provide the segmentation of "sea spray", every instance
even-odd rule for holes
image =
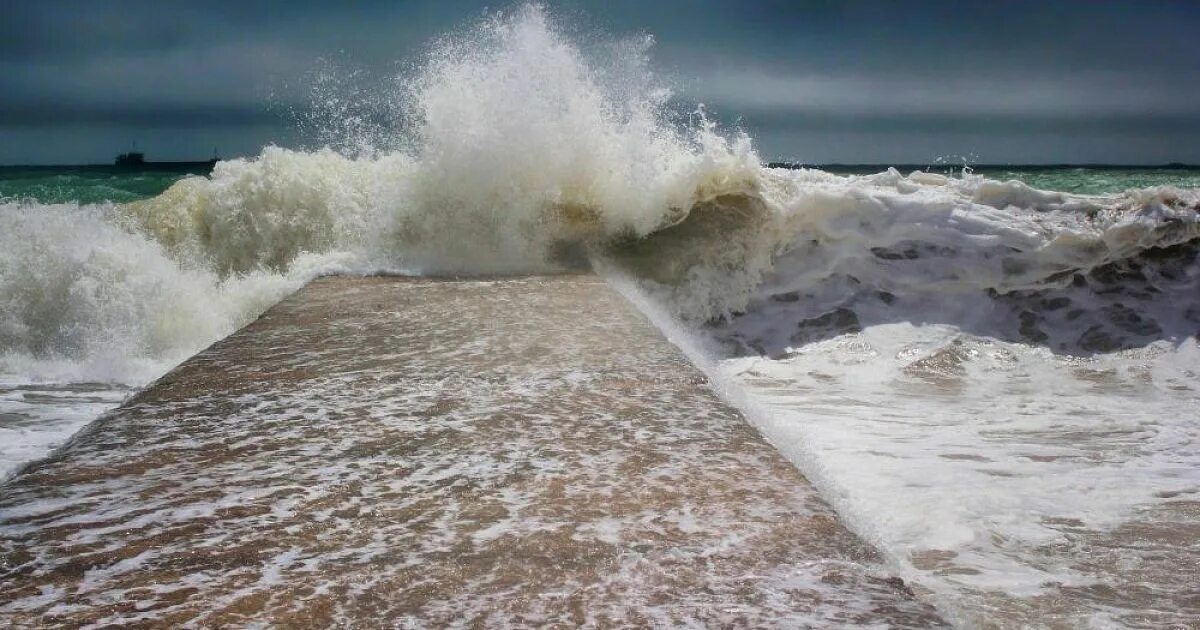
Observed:
[[[156,197],[127,204],[48,205],[32,201],[5,202],[0,208],[0,286],[4,287],[0,326],[0,374],[18,396],[25,385],[56,387],[63,383],[104,382],[121,387],[142,385],[184,358],[239,327],[315,275],[327,272],[465,274],[552,272],[579,263],[581,251],[602,251],[611,240],[625,242],[685,220],[691,208],[728,194],[753,191],[761,167],[747,136],[723,136],[699,113],[680,125],[666,108],[669,94],[648,67],[648,37],[606,41],[588,55],[557,28],[542,8],[527,6],[489,17],[432,45],[423,62],[379,91],[392,96],[384,125],[374,126],[369,116],[356,119],[346,152],[265,147],[258,157],[219,162],[208,177],[187,177]],[[353,110],[379,108],[377,101]],[[333,107],[329,117],[350,111]]]
[[[4,372],[41,380],[65,380],[88,382],[142,383],[216,339],[248,321],[323,268],[335,265],[339,257],[305,255],[292,262],[286,274],[260,270],[223,277],[206,266],[172,257],[168,249],[145,234],[122,229],[122,209],[108,206],[0,204],[0,348]]]
[[[212,340],[270,304],[284,289],[267,289],[265,298],[231,296],[266,286],[293,287],[326,264],[359,271],[479,274],[554,271],[564,242],[630,268],[682,318],[699,323],[746,311],[758,296],[824,291],[847,282],[878,293],[992,291],[998,295],[1063,286],[1077,273],[1131,259],[1154,249],[1186,245],[1200,234],[1195,191],[1156,187],[1113,195],[1070,195],[969,175],[956,179],[925,173],[841,177],[813,170],[764,169],[745,134],[723,134],[699,112],[682,123],[668,111],[669,92],[648,68],[649,38],[613,41],[589,57],[536,5],[490,16],[435,43],[418,69],[398,79],[394,95],[405,124],[361,132],[405,134],[401,141],[378,143],[393,148],[349,157],[329,149],[307,152],[267,146],[258,157],[220,162],[209,177],[185,178],[157,197],[124,205],[46,206],[28,201],[3,204],[5,306],[2,350],[71,359],[126,345],[132,357],[180,358],[175,336]],[[213,307],[224,315],[204,324],[188,320]],[[158,320],[181,322],[179,333]]]
[[[718,349],[707,360],[755,406],[761,427],[829,491],[852,527],[882,547],[905,574],[949,602],[1040,595],[1072,601],[1067,590],[1091,583],[1122,584],[1118,563],[1083,568],[1054,550],[1109,531],[1174,499],[1196,496],[1197,332],[1200,328],[1200,197],[1195,190],[1159,187],[1098,196],[1052,192],[969,174],[954,178],[924,172],[841,177],[819,171],[764,168],[745,134],[722,134],[701,112],[684,118],[671,113],[669,93],[649,69],[647,38],[611,42],[592,55],[564,35],[542,8],[526,7],[491,16],[432,45],[422,65],[390,87],[400,124],[355,126],[354,151],[265,149],[258,157],[219,163],[210,177],[185,179],[153,199],[122,205],[0,203],[0,372],[13,393],[38,380],[45,388],[89,380],[139,385],[242,324],[319,273],[503,274],[559,271],[564,251],[586,251],[599,268],[626,275],[655,306]],[[1151,562],[1133,549],[1120,561]]]

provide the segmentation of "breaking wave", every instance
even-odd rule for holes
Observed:
[[[1075,360],[1099,360],[1135,349],[1159,348],[1129,360],[1146,366],[1200,332],[1200,193],[1166,186],[1101,196],[1049,192],[969,174],[954,178],[923,172],[841,177],[820,171],[766,168],[745,134],[721,132],[700,110],[682,116],[670,108],[670,92],[648,69],[649,38],[578,46],[537,6],[494,16],[434,44],[419,70],[386,88],[401,125],[352,124],[355,151],[265,149],[255,158],[219,162],[210,176],[186,178],[155,198],[126,204],[50,205],[27,201],[0,201],[0,375],[6,380],[142,384],[237,327],[321,273],[500,274],[562,271],[587,265],[630,280],[672,317],[702,329],[750,390],[767,373],[778,390],[838,393],[838,405],[862,394],[854,384],[924,388],[921,399],[966,395],[966,381],[987,385],[992,374],[1014,375],[1016,367],[1068,361],[1046,373],[1091,374]],[[838,507],[903,564],[940,541],[965,557],[996,557],[961,535],[976,521],[954,516],[962,503],[946,506],[941,530],[898,505],[887,508],[903,528],[880,528],[860,499],[887,500],[875,485],[855,485],[855,458],[818,460],[805,470],[832,496],[860,497]],[[1178,462],[1178,444],[1142,461],[1146,491],[1127,491],[1112,514],[1148,498]],[[1017,575],[981,561],[966,568],[980,575]],[[790,362],[798,356],[824,366],[821,374]],[[837,434],[836,426],[824,437],[806,434],[795,440],[812,444]],[[882,401],[858,416],[868,418],[895,401]],[[1003,530],[998,540],[1020,540],[1023,532]],[[1022,485],[1012,497],[1036,492]],[[915,439],[900,432],[896,445]]]
[[[990,291],[1005,295],[1066,285],[1074,274],[1190,241],[1198,236],[1195,193],[1168,189],[1143,190],[1110,197],[1080,197],[973,177],[951,179],[928,173],[841,177],[818,172],[764,169],[745,134],[721,134],[699,110],[681,121],[668,108],[669,92],[648,69],[649,38],[604,43],[585,51],[562,35],[542,9],[526,6],[435,43],[420,70],[396,83],[392,100],[403,113],[402,129],[357,127],[367,146],[370,134],[402,134],[399,150],[364,152],[355,159],[329,149],[305,152],[268,146],[257,158],[219,162],[211,176],[184,179],[154,199],[121,205],[81,207],[7,203],[0,207],[4,296],[0,344],[10,366],[18,357],[114,363],[175,361],[236,327],[323,268],[416,273],[493,274],[557,270],[591,256],[631,270],[687,319],[707,320],[745,310],[763,295],[822,295],[869,289],[878,293]],[[95,378],[122,378],[121,369]]]
[[[184,179],[156,198],[120,205],[85,206],[8,202],[0,206],[4,305],[0,333],[5,372],[28,372],[36,365],[103,365],[75,377],[102,380],[141,380],[246,322],[283,294],[326,269],[448,274],[493,274],[555,271],[581,262],[587,250],[615,238],[638,238],[684,219],[691,207],[722,194],[751,190],[761,169],[746,137],[724,138],[697,114],[694,124],[673,125],[665,106],[669,95],[647,70],[648,39],[605,43],[589,58],[557,30],[541,8],[529,7],[490,17],[472,29],[435,43],[420,70],[398,83],[392,98],[404,114],[404,129],[355,127],[363,135],[402,134],[375,143],[404,148],[387,151],[358,150],[355,158],[327,149],[305,152],[267,146],[257,158],[219,162],[210,176]],[[131,372],[120,367],[133,364],[156,365]]]
[[[891,497],[914,497],[953,466],[987,466],[1011,489],[988,477],[988,499],[1052,522],[1112,525],[1133,506],[1154,504],[1156,492],[1196,492],[1177,471],[1197,466],[1186,409],[1195,407],[1196,337],[1200,326],[1200,192],[1163,186],[1102,196],[1040,191],[1018,182],[891,171],[863,176],[766,168],[745,134],[720,131],[700,109],[682,116],[671,108],[670,91],[649,71],[649,38],[578,45],[537,6],[493,16],[433,44],[418,70],[383,88],[400,125],[341,122],[355,134],[352,151],[265,148],[256,158],[219,162],[210,176],[186,178],[152,199],[123,204],[0,202],[0,376],[3,382],[144,384],[322,273],[496,274],[556,272],[589,265],[629,280],[670,316],[700,329],[741,387],[780,407],[775,418],[804,417],[791,425],[761,423],[850,520],[927,587],[1028,588],[1066,574],[1038,568],[1044,557],[1018,553],[1058,536],[1035,518],[996,524],[992,506],[971,512],[978,493],[941,486],[913,506],[890,503]],[[1050,500],[1026,504],[1045,490],[1022,451],[1046,429],[998,411],[978,429],[978,409],[1050,397],[1052,390],[1123,412],[1099,423],[1176,436],[1140,449],[1135,458],[1075,412],[1045,411],[1080,442],[1037,456],[1065,486]],[[951,436],[979,430],[962,444],[945,445],[920,430],[931,413],[943,419]],[[1053,464],[1075,446],[1086,451],[1087,468]],[[1135,406],[1122,397],[1134,381],[1146,384]],[[857,474],[863,468],[886,472],[899,486]],[[864,456],[887,451],[900,468]],[[1047,385],[1022,389],[1034,373]],[[962,480],[979,471],[954,469]]]

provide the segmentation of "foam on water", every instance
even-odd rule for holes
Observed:
[[[28,203],[0,203],[0,371],[4,433],[13,439],[0,452],[0,475],[9,473],[25,461],[42,456],[85,423],[117,403],[134,387],[144,384],[213,341],[238,328],[322,270],[336,269],[337,255],[299,255],[284,273],[261,269],[225,277],[191,259],[171,257],[160,241],[122,227],[122,208],[107,206],[43,205]]]
[[[564,261],[578,261],[583,243],[619,235],[639,236],[684,217],[688,207],[736,182],[750,182],[759,166],[746,138],[727,140],[705,123],[682,129],[666,122],[666,95],[646,67],[647,40],[609,43],[592,60],[559,32],[540,8],[527,7],[486,20],[431,47],[424,64],[389,90],[406,123],[404,130],[359,128],[357,160],[330,150],[307,152],[268,147],[256,158],[220,162],[209,177],[187,177],[157,197],[123,205],[49,205],[32,201],[4,201],[0,211],[0,375],[19,383],[103,382],[137,386],[243,324],[309,278],[326,271],[495,274],[557,270]],[[361,149],[371,143],[403,148],[386,152]]]
[[[1177,585],[1197,578],[1188,532],[1200,501],[1197,333],[1200,329],[1197,192],[1162,188],[1105,196],[1075,196],[978,178],[951,179],[925,173],[838,177],[815,171],[767,171],[756,197],[726,199],[688,223],[612,251],[611,261],[666,318],[691,323],[693,342],[710,358],[709,371],[757,423],[820,487],[858,531],[888,553],[910,579],[928,589],[950,616],[967,625],[1187,623],[1199,613]],[[1177,533],[1150,545],[1143,532],[1158,528]],[[740,257],[731,274],[729,260],[710,252]]]
[[[1156,187],[1103,196],[1040,191],[1018,182],[891,171],[862,177],[764,168],[744,134],[722,135],[699,113],[685,120],[672,117],[667,92],[648,70],[648,39],[581,48],[535,6],[493,16],[434,44],[420,68],[390,87],[401,129],[356,126],[355,154],[266,147],[258,157],[218,163],[211,176],[184,179],[156,198],[123,205],[0,203],[0,373],[6,381],[0,411],[31,417],[15,394],[30,386],[84,396],[92,389],[65,383],[115,383],[57,431],[0,454],[5,471],[42,453],[84,418],[243,324],[310,278],[325,271],[486,274],[554,271],[583,259],[629,280],[653,307],[697,336],[732,395],[754,409],[758,424],[828,494],[847,520],[948,609],[1021,608],[988,599],[996,593],[1025,601],[1049,590],[1121,583],[1115,564],[1084,567],[1061,548],[1116,531],[1146,510],[1197,498],[1197,331],[1200,327],[1200,196],[1195,190]],[[1054,614],[1098,617],[1098,608],[1074,603]],[[1122,563],[1147,561],[1133,551]],[[1167,614],[1187,615],[1182,603]]]

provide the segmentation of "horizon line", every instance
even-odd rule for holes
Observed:
[[[787,168],[791,169],[810,168],[825,170],[831,168],[853,169],[866,168],[950,168],[990,169],[1027,167],[1044,168],[1091,168],[1168,169],[1177,170],[1200,169],[1200,163],[1166,162],[1121,163],[1117,162],[1005,162],[986,163],[913,162],[810,162],[795,160],[777,159],[763,161],[762,166],[769,168]],[[138,171],[137,167],[118,167],[112,162],[74,163],[57,162],[53,163],[16,163],[0,164],[0,168],[123,168],[129,171]],[[191,165],[214,164],[214,158],[207,159],[150,161],[144,164],[152,167],[156,165]],[[217,158],[215,162],[247,158],[241,156],[229,158]]]

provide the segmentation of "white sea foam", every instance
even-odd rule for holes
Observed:
[[[0,344],[10,366],[24,357],[105,363],[81,377],[137,383],[244,322],[322,268],[480,274],[553,270],[564,243],[578,245],[620,236],[639,237],[685,217],[688,208],[707,198],[752,187],[760,168],[745,136],[727,140],[702,121],[685,129],[666,123],[665,94],[645,68],[645,41],[618,42],[596,63],[552,27],[542,9],[528,7],[486,20],[475,29],[434,46],[423,69],[407,78],[401,99],[409,122],[404,150],[350,159],[329,149],[307,152],[267,146],[257,158],[219,162],[210,177],[185,178],[157,197],[125,205],[85,206],[8,203],[1,206],[4,284]]]
[[[0,203],[0,400],[0,433],[6,438],[0,452],[0,477],[27,461],[44,455],[89,420],[121,401],[130,390],[164,373],[171,366],[242,325],[321,271],[338,269],[339,255],[299,255],[283,273],[260,269],[225,277],[192,259],[171,256],[161,244],[143,233],[124,229],[116,207]]]
[[[757,198],[727,201],[715,211],[752,209],[734,223],[700,219],[615,251],[612,258],[656,309],[693,326],[719,314],[727,318],[693,330],[711,374],[734,403],[818,485],[852,526],[886,552],[908,579],[932,592],[949,616],[965,624],[1129,623],[1152,607],[1163,624],[1188,619],[1191,612],[1144,597],[1090,599],[1089,589],[1167,593],[1182,574],[1160,554],[1186,554],[1186,542],[1150,547],[1127,533],[1162,526],[1162,510],[1200,498],[1198,429],[1200,298],[1197,192],[1161,188],[1093,198],[1038,191],[1018,183],[886,173],[863,177],[837,177],[823,173],[766,171]],[[688,256],[691,267],[666,272],[654,263]],[[729,252],[741,258],[730,272]]]
[[[205,345],[231,332],[315,274],[330,270],[485,274],[556,270],[564,259],[578,258],[581,245],[618,235],[639,236],[683,217],[692,203],[731,187],[748,186],[759,166],[745,137],[727,140],[703,122],[685,130],[665,122],[665,94],[646,67],[646,39],[611,43],[593,60],[555,29],[542,9],[528,7],[493,17],[432,47],[422,69],[405,77],[395,103],[405,116],[406,130],[364,130],[402,135],[376,144],[405,147],[391,152],[361,151],[355,160],[328,149],[306,152],[267,146],[257,158],[219,162],[210,177],[187,178],[153,199],[122,205],[85,206],[8,202],[0,206],[0,375],[17,383],[100,382],[139,386]]]
[[[245,322],[322,271],[492,274],[556,270],[585,251],[603,268],[627,275],[661,312],[700,331],[713,346],[714,372],[742,389],[764,431],[818,482],[856,528],[881,546],[908,575],[952,602],[960,589],[1035,593],[1046,581],[1105,580],[1031,550],[1063,538],[1061,522],[1099,530],[1122,523],[1137,509],[1200,492],[1195,449],[1200,278],[1194,244],[1200,233],[1197,191],[1159,188],[1093,197],[1035,190],[1021,183],[923,173],[841,177],[813,170],[786,171],[762,167],[747,136],[719,132],[698,113],[682,124],[667,111],[668,93],[648,70],[648,39],[614,42],[584,53],[539,8],[528,7],[494,17],[434,44],[420,70],[402,78],[394,100],[404,129],[367,129],[354,158],[328,149],[308,152],[268,147],[258,157],[219,163],[210,177],[185,179],[157,198],[121,206],[0,204],[0,373],[12,388],[98,381],[137,387]],[[45,452],[67,429],[37,446],[0,453],[2,467]],[[400,134],[375,144],[389,150],[370,150],[370,134]]]

